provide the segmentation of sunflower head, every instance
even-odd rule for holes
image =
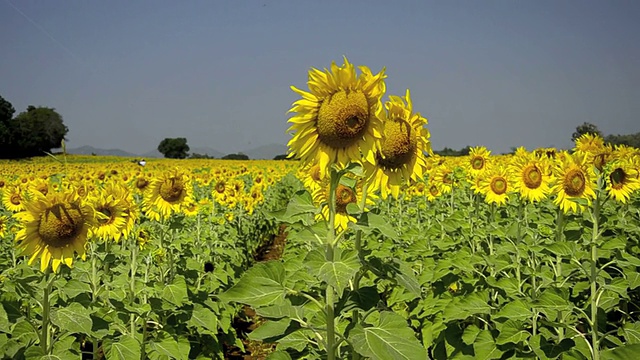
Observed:
[[[584,207],[577,204],[573,199],[586,199],[589,203],[596,195],[594,190],[596,177],[592,165],[588,163],[585,154],[577,152],[573,154],[564,153],[561,161],[556,164],[555,171],[556,182],[551,191],[557,195],[554,201],[564,212],[573,211],[577,212],[582,211]]]
[[[294,103],[290,111],[296,114],[288,121],[292,124],[289,130],[293,133],[293,137],[289,142],[289,157],[300,157],[303,164],[318,163],[323,177],[327,173],[329,165],[336,163],[345,166],[348,162],[364,158],[373,164],[381,131],[381,98],[385,90],[383,70],[374,76],[368,67],[360,66],[360,75],[356,74],[355,66],[345,58],[343,66],[331,65],[331,70],[323,70],[313,69],[309,71],[308,92],[292,87],[293,91],[299,94],[302,98]]]
[[[632,193],[640,188],[640,179],[638,179],[638,169],[633,166],[631,162],[625,159],[619,159],[612,162],[606,167],[605,172],[606,189],[611,197],[620,202],[625,203],[630,199]]]

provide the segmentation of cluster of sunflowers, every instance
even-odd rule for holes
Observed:
[[[84,260],[87,241],[119,241],[124,238],[138,238],[138,232],[133,229],[144,218],[160,222],[164,221],[177,212],[191,217],[203,212],[211,213],[212,201],[218,202],[220,210],[228,213],[235,208],[246,213],[253,213],[255,207],[264,202],[264,192],[288,171],[289,164],[281,163],[261,164],[266,168],[233,162],[206,163],[192,160],[179,169],[171,161],[156,161],[143,168],[127,162],[104,164],[94,163],[61,165],[53,163],[46,163],[31,167],[27,165],[9,165],[5,174],[0,174],[0,192],[4,209],[12,213],[19,225],[14,229],[17,246],[23,255],[29,256],[29,265],[37,259],[41,259],[41,270],[46,271],[50,266],[55,273],[62,263],[71,266],[76,253]],[[7,228],[10,220],[5,216],[0,216],[0,238],[10,233]],[[215,165],[214,171],[202,166]],[[17,177],[10,175],[17,173],[27,174]],[[138,242],[149,241],[143,236]],[[61,172],[66,172],[67,176],[60,176]],[[251,185],[245,189],[247,181]]]
[[[634,192],[640,188],[640,150],[623,145],[613,146],[604,143],[603,138],[590,134],[585,134],[576,141],[576,147],[570,151],[561,151],[550,148],[542,148],[529,152],[523,148],[518,148],[513,155],[492,156],[488,150],[482,146],[471,148],[469,156],[444,158],[436,157],[429,159],[429,169],[423,182],[413,183],[406,193],[412,196],[426,195],[429,202],[452,192],[454,187],[464,187],[466,183],[477,194],[482,195],[487,203],[499,206],[505,205],[511,195],[516,195],[524,201],[533,203],[542,201],[551,197],[556,205],[566,213],[572,211],[578,213],[584,210],[586,206],[579,203],[579,199],[583,199],[586,205],[590,205],[596,194],[599,180],[609,197],[621,203],[627,203]]]
[[[374,75],[367,66],[359,66],[360,73],[345,57],[342,67],[333,62],[330,69],[320,70],[313,68],[308,73],[308,92],[292,86],[292,90],[302,97],[294,103],[289,112],[296,113],[288,120],[292,124],[288,130],[294,134],[288,144],[291,157],[300,158],[303,168],[299,176],[312,193],[317,204],[326,204],[330,185],[327,175],[331,167],[344,168],[350,163],[356,162],[361,164],[365,175],[354,182],[354,186],[340,185],[336,190],[336,226],[344,228],[350,219],[345,207],[350,203],[354,203],[366,193],[366,202],[370,202],[378,190],[384,199],[390,194],[397,196],[403,186],[423,178],[427,167],[426,153],[431,155],[430,135],[425,126],[428,120],[414,111],[409,89],[403,97],[391,95],[383,105],[382,100],[386,90],[384,69]],[[329,209],[325,206],[322,211],[326,216]],[[363,191],[366,185],[368,191]]]
[[[565,212],[571,211],[580,212],[585,208],[574,200],[585,199],[588,205],[594,197],[598,179],[602,179],[610,196],[623,204],[640,185],[639,179],[640,157],[638,150],[625,146],[610,146],[601,138],[587,133],[576,141],[576,147],[571,152],[545,148],[529,152],[520,147],[513,155],[494,156],[484,147],[473,147],[469,156],[453,158],[434,156],[430,144],[426,118],[414,112],[409,90],[404,97],[392,96],[382,105],[382,98],[385,92],[384,69],[374,75],[367,66],[359,66],[360,74],[345,57],[342,67],[332,63],[331,68],[323,71],[313,68],[308,73],[308,92],[292,86],[292,90],[302,97],[292,105],[289,131],[294,135],[289,142],[290,156],[300,158],[303,167],[297,175],[313,195],[313,199],[322,209],[321,217],[328,218],[329,181],[327,175],[331,167],[344,168],[350,162],[361,163],[365,176],[353,180],[353,186],[341,184],[335,189],[336,228],[345,228],[352,219],[345,210],[348,204],[364,201],[365,205],[392,195],[397,198],[402,190],[405,196],[425,195],[429,201],[452,192],[454,187],[468,184],[474,192],[484,197],[487,203],[505,205],[510,195],[518,193],[524,201],[538,202],[554,194],[554,202]]]

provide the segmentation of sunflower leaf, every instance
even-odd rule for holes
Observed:
[[[52,309],[51,318],[52,323],[61,329],[72,333],[85,334],[91,334],[93,323],[88,310],[78,303],[71,303],[70,305],[64,308]]]
[[[141,347],[139,342],[134,338],[129,336],[123,335],[118,340],[110,339],[105,339],[103,345],[105,353],[107,359],[116,360],[139,359],[141,355]]]

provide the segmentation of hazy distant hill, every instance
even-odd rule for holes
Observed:
[[[156,149],[153,150],[140,155],[143,158],[162,158],[164,157],[162,153],[161,153]]]
[[[92,155],[92,154],[104,156],[111,156],[132,157],[136,157],[136,154],[130,153],[120,149],[103,149],[95,148],[91,146],[84,146],[77,148],[67,149],[67,154],[88,155]]]
[[[280,144],[270,144],[262,146],[249,150],[242,152],[245,154],[251,159],[269,159],[269,160],[273,159],[276,155],[285,154],[288,150],[287,146]]]

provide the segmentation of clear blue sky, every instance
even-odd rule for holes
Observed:
[[[355,64],[368,66],[375,72],[386,65],[388,94],[403,94],[407,87],[411,90],[415,108],[428,118],[434,148],[485,145],[495,152],[506,152],[513,146],[537,147],[542,146],[571,147],[570,136],[575,127],[585,121],[594,123],[606,134],[640,132],[640,1],[388,1],[366,0],[335,1],[276,0],[242,1],[170,1],[0,0],[0,95],[9,100],[20,113],[29,105],[56,107],[69,128],[68,147],[87,145],[142,153],[153,150],[164,137],[186,137],[191,147],[208,146],[228,154],[267,144],[288,142],[287,110],[296,98],[289,85],[305,88],[309,67],[325,68],[345,55]]]

